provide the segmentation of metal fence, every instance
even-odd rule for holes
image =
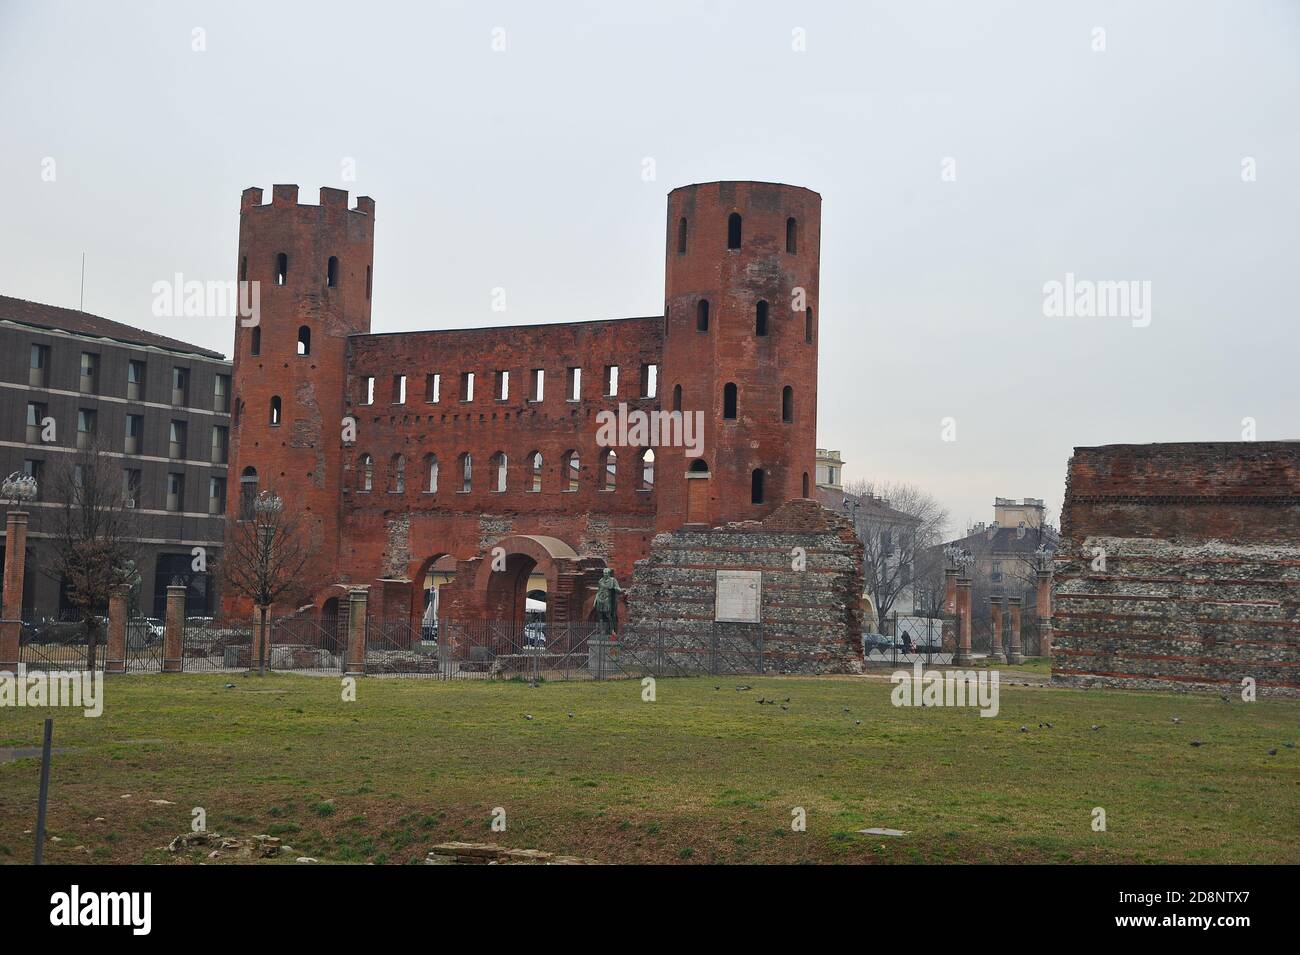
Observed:
[[[942,619],[892,615],[885,620],[885,633],[868,633],[863,635],[863,647],[864,663],[868,666],[909,666],[918,660],[925,666],[950,664],[955,650],[951,638],[945,643]]]
[[[67,610],[51,615],[39,615],[29,611],[23,611],[20,635],[19,662],[30,669],[84,670],[87,666],[89,651],[89,635],[84,616],[80,611]],[[94,669],[104,669],[107,634],[107,620],[101,616],[98,623],[94,665]]]
[[[243,620],[226,620],[207,618],[187,618],[182,641],[182,669],[187,672],[215,672],[248,668],[248,657],[252,646],[253,628],[251,621]]]

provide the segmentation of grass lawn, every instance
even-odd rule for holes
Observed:
[[[617,862],[1300,862],[1300,751],[1283,745],[1300,739],[1300,702],[1223,703],[1219,697],[1007,686],[1015,671],[1004,667],[999,717],[982,719],[974,709],[894,708],[888,681],[866,678],[660,679],[655,703],[642,702],[639,682],[520,684],[362,678],[356,702],[341,702],[339,680],[318,677],[134,676],[107,680],[104,716],[88,720],[75,711],[0,708],[0,747],[39,746],[44,715],[55,715],[55,746],[69,749],[53,760],[47,862],[135,862],[202,861],[202,851],[176,857],[160,849],[189,827],[192,807],[205,807],[208,829],[236,837],[266,832],[320,861],[408,863],[422,860],[429,844],[452,839],[494,841]],[[30,862],[38,786],[38,757],[0,763],[0,862]],[[908,830],[903,838],[860,835],[865,826]],[[493,807],[506,809],[507,832],[488,831]],[[807,831],[791,831],[792,807],[806,809]],[[1107,832],[1092,831],[1092,808],[1105,808]],[[756,703],[759,697],[790,699],[789,710]]]

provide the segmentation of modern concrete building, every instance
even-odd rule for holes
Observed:
[[[204,547],[209,564],[218,556],[223,537],[230,421],[231,365],[222,354],[80,311],[0,296],[0,476],[20,471],[35,476],[41,489],[27,509],[31,512],[23,611],[44,615],[64,609],[63,587],[45,572],[58,501],[51,500],[46,476],[59,458],[91,445],[121,464],[124,487],[138,515],[139,547],[136,563],[143,580],[137,596],[139,614],[162,617],[166,585],[177,575],[190,585],[186,611],[194,616],[213,613],[215,596],[210,573],[194,573],[192,548]]]

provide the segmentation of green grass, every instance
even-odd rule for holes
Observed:
[[[518,684],[361,679],[356,703],[344,703],[335,679],[285,676],[232,678],[221,674],[109,679],[103,717],[87,720],[77,712],[0,708],[0,746],[39,746],[43,717],[54,713],[56,747],[51,778],[48,862],[178,862],[161,847],[189,828],[193,807],[205,809],[208,829],[228,836],[279,835],[296,853],[327,861],[404,863],[421,860],[430,844],[453,839],[492,841],[619,862],[1300,862],[1300,751],[1283,745],[1300,737],[1300,702],[1223,703],[1217,696],[1002,686],[1000,716],[982,719],[974,709],[895,709],[887,681],[857,678],[744,678],[753,690],[736,692],[737,679],[661,679],[655,703],[642,702],[640,682]],[[28,758],[0,765],[0,865],[30,861],[40,761]],[[866,826],[908,830],[901,838],[861,836]],[[1106,809],[1107,832],[1091,830],[1093,807]],[[806,811],[807,831],[790,830],[795,806]],[[490,830],[496,807],[506,810],[506,832]],[[789,711],[754,701],[789,696]],[[206,861],[198,850],[183,861]]]

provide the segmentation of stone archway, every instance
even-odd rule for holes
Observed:
[[[426,612],[431,601],[426,591],[426,579],[432,574],[445,577],[444,586],[455,578],[457,562],[455,556],[446,551],[434,551],[424,559],[410,565],[409,574],[411,582],[410,609],[410,619],[412,624],[424,628]],[[442,615],[435,609],[435,620]]]
[[[547,588],[547,624],[554,625],[578,618],[582,596],[580,591],[575,594],[574,577],[582,572],[582,561],[571,546],[558,538],[542,535],[511,535],[488,547],[475,572],[474,590],[482,602],[485,618],[523,625],[525,603],[530,577],[535,571],[545,576]]]

